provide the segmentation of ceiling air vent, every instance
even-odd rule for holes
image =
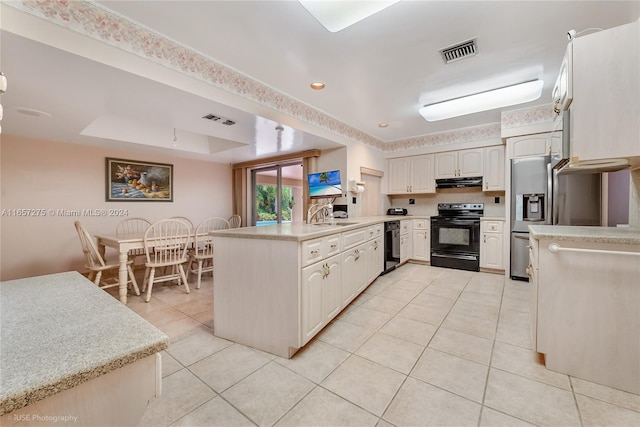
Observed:
[[[224,125],[230,126],[236,124],[236,122],[227,118],[226,118],[212,114],[208,114],[204,116],[201,118],[205,119],[220,123]]]
[[[471,56],[475,56],[478,52],[477,43],[477,39],[472,39],[440,50],[441,55],[445,64],[457,61]]]

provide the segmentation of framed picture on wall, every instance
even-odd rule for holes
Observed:
[[[173,165],[113,158],[106,158],[106,201],[156,201],[173,202]]]

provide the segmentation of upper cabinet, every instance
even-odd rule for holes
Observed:
[[[635,164],[640,164],[640,83],[640,22],[636,21],[629,24],[578,37],[571,42],[573,51],[573,100],[570,105],[570,154],[572,162],[618,158],[628,158]]]
[[[483,148],[472,149],[439,153],[435,153],[435,179],[461,177],[474,177],[483,175]]]
[[[414,194],[435,193],[434,166],[434,156],[431,154],[417,156],[389,159],[388,164],[389,173],[388,188],[388,194]]]
[[[483,191],[505,191],[505,148],[502,144],[498,146],[486,147],[484,149],[484,163],[483,186]]]

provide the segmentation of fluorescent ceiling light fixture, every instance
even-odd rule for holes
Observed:
[[[329,32],[337,32],[362,20],[398,2],[398,0],[392,1],[352,1],[348,0],[338,1],[312,0],[299,0],[302,6],[308,10]]]
[[[418,110],[426,121],[436,121],[469,114],[519,104],[536,100],[540,98],[544,84],[543,80],[535,80],[500,88],[433,104],[426,105]]]

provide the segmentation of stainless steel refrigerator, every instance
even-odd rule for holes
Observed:
[[[549,156],[534,157],[511,160],[511,246],[510,275],[512,279],[528,280],[526,269],[528,262],[528,243],[529,237],[528,226],[538,224],[588,226],[597,226],[601,224],[601,173],[558,173],[564,162]]]

